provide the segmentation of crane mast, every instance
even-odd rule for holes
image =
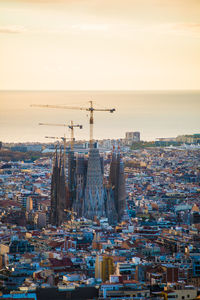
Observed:
[[[90,121],[89,119],[90,125],[90,150],[93,146],[93,132],[94,116],[94,110],[92,101],[90,101]]]
[[[77,127],[81,129],[83,128],[83,126],[78,124],[74,124],[72,120],[70,125],[68,125],[68,127],[71,131],[71,149],[73,152],[74,148],[74,140],[75,142],[74,133],[74,128]]]

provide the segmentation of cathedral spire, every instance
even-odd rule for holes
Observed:
[[[110,168],[109,182],[113,190],[114,194],[114,200],[115,206],[118,216],[118,220],[121,220],[125,208],[126,198],[125,180],[124,171],[124,167],[122,158],[119,145],[118,144],[117,153],[113,147],[112,158]]]
[[[85,217],[90,219],[94,219],[95,216],[100,217],[104,217],[105,215],[104,191],[103,184],[103,179],[99,150],[94,148],[95,149],[90,149],[88,162],[87,177],[85,192],[84,207],[84,215]]]
[[[64,164],[62,154],[62,149],[60,149],[60,154],[58,159],[57,146],[56,149],[54,159],[52,172],[51,189],[51,204],[50,221],[52,225],[58,226],[64,221],[65,215],[64,210],[66,207],[66,188],[65,183]],[[59,163],[58,165],[58,161],[59,159]]]

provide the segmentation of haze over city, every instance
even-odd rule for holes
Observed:
[[[75,131],[75,138],[89,140],[89,122],[88,113],[84,111],[30,107],[31,104],[53,104],[82,107],[89,107],[89,100],[94,100],[94,106],[98,108],[117,108],[114,114],[95,112],[94,139],[113,138],[125,138],[125,131],[141,131],[141,140],[154,140],[161,137],[175,137],[181,134],[193,134],[199,132],[200,92],[194,92],[111,92],[54,92],[19,92],[11,91],[9,92],[0,92],[1,104],[0,115],[1,137],[2,141],[7,142],[47,142],[44,136],[63,136],[64,131],[69,138],[70,132],[64,128],[60,127],[39,126],[38,123],[42,122],[61,123],[68,123],[72,120],[83,125],[83,129]]]
[[[140,130],[142,139],[150,140],[163,136],[175,136],[186,133],[196,133],[199,129],[199,117],[200,105],[198,92],[200,85],[200,29],[199,18],[200,2],[196,0],[164,0],[160,1],[156,0],[100,0],[61,0],[57,1],[49,0],[42,1],[0,0],[0,91],[7,91],[0,94],[0,100],[2,137],[3,141],[44,141],[44,135],[48,133],[48,128],[38,128],[38,122],[63,120],[62,122],[70,121],[71,116],[84,124],[84,130],[78,133],[77,138],[88,139],[88,121],[85,114],[72,111],[48,110],[30,108],[30,104],[59,104],[87,106],[89,100],[93,99],[97,105],[116,107],[116,117],[96,114],[95,138],[123,137],[126,130]],[[94,91],[147,91],[143,94],[114,93],[102,94]],[[31,91],[76,91],[65,93],[31,93]],[[50,132],[62,134],[64,130],[52,128]],[[148,91],[158,91],[162,91],[159,96],[158,92],[148,95]],[[182,92],[173,94],[173,90]],[[77,91],[91,91],[82,93]]]

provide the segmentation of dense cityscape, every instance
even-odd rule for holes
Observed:
[[[101,140],[91,143],[72,139],[70,143],[63,144],[63,140],[45,144],[34,143],[14,144],[1,144],[0,154],[4,153],[0,165],[0,298],[6,299],[141,299],[199,299],[200,289],[200,159],[200,134],[178,136],[177,138],[163,139],[150,143],[141,142],[139,132],[127,132],[124,139],[114,140]],[[41,157],[21,160],[2,160],[6,153],[12,152],[13,159],[17,153],[28,153],[31,150]]]
[[[200,300],[200,0],[0,0],[0,300]]]

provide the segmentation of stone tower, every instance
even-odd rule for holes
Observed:
[[[56,150],[54,160],[52,173],[51,188],[51,204],[50,219],[50,223],[55,226],[60,226],[64,220],[65,218],[65,213],[64,209],[66,208],[66,189],[65,178],[64,165],[63,156],[60,150],[60,153],[59,157],[58,158],[57,148]]]
[[[122,153],[118,152],[117,157],[117,194],[118,212],[118,217],[119,221],[122,219],[126,205],[126,195],[125,178],[124,169],[124,165],[121,154]]]
[[[69,200],[69,208],[71,208],[76,196],[75,178],[76,163],[76,159],[73,151],[69,151],[68,156],[68,182]]]
[[[115,151],[117,150],[113,149],[112,158],[110,168],[109,182],[113,190],[114,194],[114,202],[118,217],[118,221],[120,221],[121,220],[125,209],[126,203],[126,194],[125,181],[124,170],[124,166],[120,151]]]
[[[113,145],[112,157],[110,167],[109,181],[112,185],[113,182],[113,184],[115,183],[116,171],[116,153],[115,148]]]
[[[114,192],[110,185],[106,185],[108,186],[105,186],[105,194],[106,212],[106,216],[108,219],[109,224],[114,225],[116,225],[118,221],[118,216],[115,205],[114,198]]]
[[[86,181],[87,167],[87,162],[84,157],[85,156],[79,156],[77,157],[76,166],[75,176],[76,178],[76,193],[75,198],[73,202],[73,209],[77,214],[78,217],[82,217],[83,213],[83,206],[85,190]]]
[[[88,161],[87,175],[85,193],[84,202],[83,213],[84,217],[88,218],[89,219],[93,219],[95,216],[100,217],[105,217],[105,209],[104,194],[103,179],[102,168],[99,151],[98,149],[94,148],[95,149],[90,149]]]

